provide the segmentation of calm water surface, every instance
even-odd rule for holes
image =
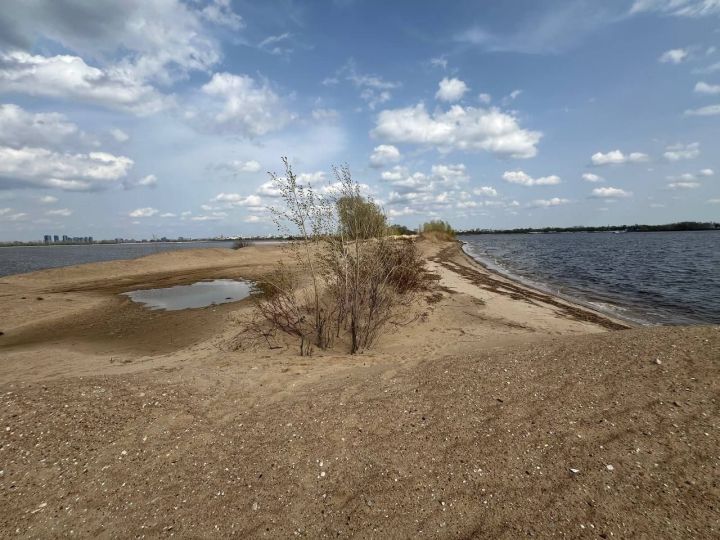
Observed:
[[[135,302],[139,303],[152,310],[165,310],[170,311],[193,308],[197,308],[238,301],[248,297],[252,291],[252,284],[248,282],[225,279],[197,282],[190,285],[183,285],[164,288],[140,290],[122,293]]]
[[[39,246],[29,247],[6,247],[0,248],[0,276],[30,272],[45,269],[80,264],[125,259],[131,259],[166,251],[205,248],[228,248],[232,247],[232,241],[219,241],[217,242],[162,242],[127,244],[110,244]]]
[[[697,232],[530,234],[465,235],[461,238],[468,253],[495,270],[520,279],[542,289],[590,304],[599,309],[645,324],[685,324],[720,323],[720,231],[701,231]]]

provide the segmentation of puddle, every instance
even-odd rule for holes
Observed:
[[[202,307],[239,301],[249,296],[253,288],[252,283],[227,279],[218,279],[211,281],[204,281],[186,285],[175,286],[167,288],[149,289],[127,292],[122,294],[152,310],[165,310],[170,311]]]

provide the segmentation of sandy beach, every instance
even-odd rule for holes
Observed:
[[[344,537],[515,538],[524,536],[690,538],[720,535],[720,379],[720,326],[630,328],[626,323],[508,280],[473,262],[454,242],[418,243],[436,285],[421,298],[417,321],[390,329],[371,352],[352,356],[338,349],[300,358],[291,338],[264,341],[243,331],[254,309],[250,300],[198,309],[169,312],[146,310],[118,293],[218,278],[257,279],[283,256],[280,246],[177,251],[136,259],[54,269],[0,279],[0,428],[0,535],[28,537],[79,536],[124,537]]]

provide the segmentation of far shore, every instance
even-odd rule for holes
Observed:
[[[143,257],[50,269],[0,278],[0,387],[3,459],[0,472],[1,536],[77,536],[400,537],[517,537],[521,536],[666,537],[712,537],[720,531],[718,464],[720,401],[720,326],[642,328],[486,269],[454,243],[422,240],[417,243],[436,285],[420,299],[418,318],[390,329],[372,350],[353,356],[340,347],[299,358],[292,337],[278,335],[261,337],[246,331],[253,312],[252,300],[173,312],[148,311],[119,293],[219,278],[257,280],[284,257],[282,246],[262,241],[238,250],[215,248],[168,251]]]

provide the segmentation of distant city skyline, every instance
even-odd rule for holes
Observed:
[[[382,204],[392,221],[412,228],[426,219],[446,219],[459,229],[717,221],[720,214],[720,4],[713,0],[611,0],[606,2],[533,0],[437,3],[340,0],[322,2],[225,0],[148,0],[140,2],[45,0],[9,0],[0,12],[0,240],[41,241],[47,233],[100,238],[169,236],[198,237],[267,235],[276,232],[266,206],[279,204],[266,171],[281,171],[280,156],[288,155],[301,179],[322,191],[332,182],[331,166],[347,163],[366,191]]]

